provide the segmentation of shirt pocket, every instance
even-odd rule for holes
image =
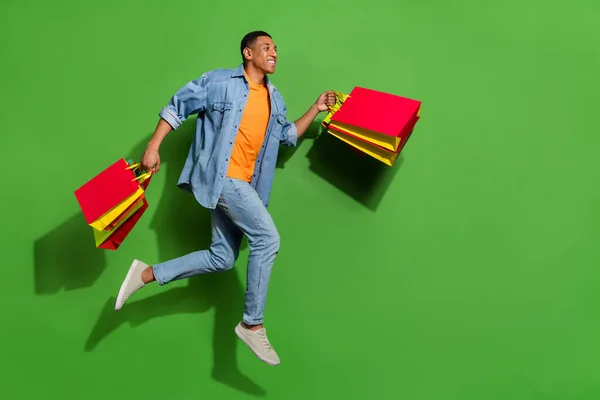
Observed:
[[[222,128],[226,126],[230,119],[231,115],[231,111],[233,107],[233,103],[220,101],[221,102],[215,102],[212,104],[210,116],[212,124],[215,129],[218,133]]]
[[[275,120],[273,125],[274,127],[273,131],[271,132],[271,136],[273,140],[281,141],[286,139],[286,135],[284,131],[288,128],[288,123],[284,114],[278,113],[274,117]]]

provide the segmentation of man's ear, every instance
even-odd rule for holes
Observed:
[[[248,60],[251,59],[252,52],[251,51],[247,46],[244,50],[244,54],[245,56]]]

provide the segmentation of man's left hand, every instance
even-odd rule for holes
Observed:
[[[331,106],[335,105],[336,101],[336,99],[335,95],[333,91],[326,91],[320,95],[315,103],[316,106],[319,111],[320,112],[327,111]]]

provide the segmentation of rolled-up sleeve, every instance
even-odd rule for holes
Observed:
[[[175,130],[191,115],[202,112],[206,109],[207,93],[206,86],[209,74],[208,72],[203,74],[200,78],[190,81],[177,91],[171,98],[166,106],[161,109],[159,116],[163,119]]]

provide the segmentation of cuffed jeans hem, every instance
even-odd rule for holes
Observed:
[[[153,265],[152,269],[153,273],[156,283],[160,286],[164,286],[167,282],[161,279],[160,275],[160,271],[157,275],[157,270]]]
[[[243,317],[242,321],[247,325],[251,326],[263,324],[263,319],[256,320],[252,320],[245,317]]]

